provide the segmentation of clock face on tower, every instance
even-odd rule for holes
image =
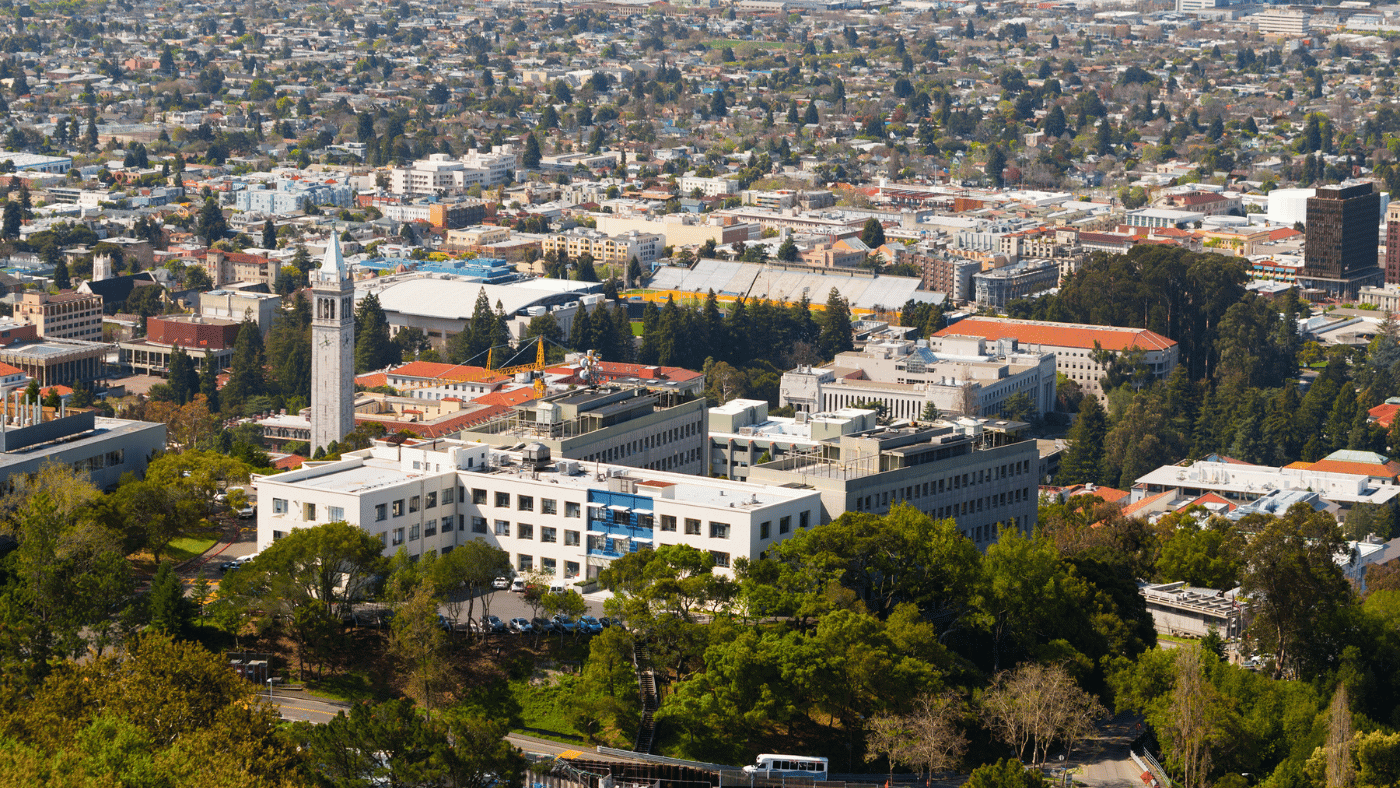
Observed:
[[[353,336],[347,333],[342,335],[342,345],[347,345],[351,344],[352,337]]]
[[[321,341],[321,346],[326,347],[330,347],[333,343],[332,337],[324,337]]]

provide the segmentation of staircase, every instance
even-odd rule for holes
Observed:
[[[637,674],[642,705],[642,713],[634,748],[636,752],[650,754],[654,743],[655,726],[654,715],[659,706],[655,676],[648,651],[639,643],[634,645],[633,656],[634,666]]]

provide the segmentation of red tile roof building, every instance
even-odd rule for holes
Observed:
[[[1143,361],[1152,371],[1155,378],[1163,380],[1170,376],[1178,363],[1179,349],[1176,342],[1146,329],[1139,329],[971,316],[937,332],[937,336],[965,336],[980,337],[990,340],[1009,338],[1015,339],[1023,350],[1030,352],[1053,353],[1056,357],[1057,371],[1076,382],[1086,394],[1092,394],[1104,400],[1106,396],[1100,385],[1106,369],[1092,357],[1097,348],[1118,353],[1135,350],[1143,350]]]

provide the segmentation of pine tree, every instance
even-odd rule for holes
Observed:
[[[392,342],[389,323],[376,295],[371,293],[361,301],[355,315],[355,366],[357,374],[384,368],[400,360],[399,347]]]
[[[217,383],[217,375],[214,373],[210,358],[207,354],[202,360],[198,380],[198,391],[206,398],[206,406],[211,413],[216,413],[220,412],[219,394]]]
[[[168,384],[174,392],[176,401],[180,406],[189,402],[198,390],[199,383],[193,360],[181,345],[176,344],[171,353],[170,358],[168,376]]]
[[[528,169],[534,169],[538,167],[542,157],[539,142],[533,133],[527,135],[521,159],[522,165]]]
[[[54,286],[60,290],[68,290],[71,286],[71,281],[66,259],[60,258],[56,264],[54,270],[53,278]]]
[[[251,318],[246,318],[241,325],[235,344],[231,362],[230,376],[222,392],[225,410],[240,412],[246,400],[266,393],[266,362],[260,329]]]
[[[885,241],[885,235],[882,223],[876,217],[870,217],[864,224],[860,239],[872,250],[884,245]]]
[[[572,321],[569,329],[568,344],[574,349],[582,352],[592,349],[596,349],[593,344],[595,339],[592,324],[592,319],[585,305],[580,306]]]
[[[189,604],[185,597],[183,584],[174,571],[169,561],[162,561],[153,579],[147,597],[147,609],[152,629],[173,637],[181,635],[188,625],[190,618]]]
[[[849,306],[834,286],[830,291],[826,305],[820,319],[820,331],[817,344],[824,358],[833,358],[839,353],[851,350],[853,346],[853,331]]]
[[[270,218],[266,220],[262,229],[262,237],[261,242],[264,249],[277,249],[277,239],[276,228]]]
[[[2,217],[0,221],[0,236],[7,240],[13,240],[19,237],[22,220],[21,211],[17,202],[8,200],[4,205]]]
[[[1103,460],[1103,443],[1108,431],[1107,416],[1097,398],[1091,395],[1083,398],[1078,416],[1067,437],[1070,446],[1062,461],[1059,475],[1056,480],[1059,485],[1069,485],[1098,481]]]

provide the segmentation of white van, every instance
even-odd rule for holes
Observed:
[[[526,582],[524,578],[517,577],[512,581],[510,589],[512,592],[523,593],[526,588]]]
[[[759,754],[754,765],[744,767],[744,771],[754,775],[769,777],[806,777],[818,781],[826,781],[828,771],[828,759],[823,757],[813,757],[777,754]]]

